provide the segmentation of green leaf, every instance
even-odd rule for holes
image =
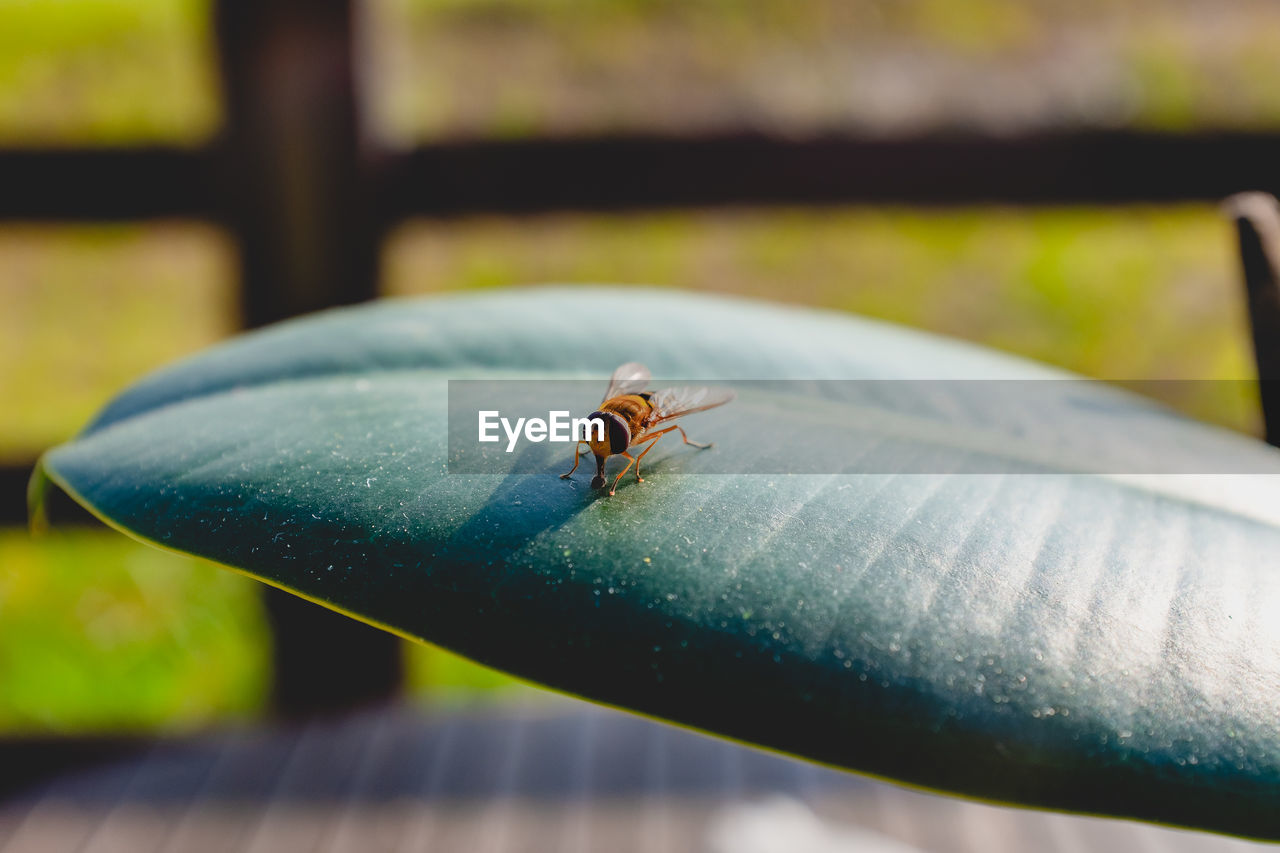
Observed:
[[[1003,475],[861,475],[853,448],[823,446],[823,421],[797,407],[788,450],[832,456],[838,475],[695,475],[750,444],[752,424],[781,407],[764,392],[688,420],[718,448],[699,453],[678,445],[610,499],[547,474],[496,476],[447,473],[446,382],[461,377],[604,377],[621,361],[643,360],[660,376],[707,378],[1063,378],[1063,374],[978,349],[854,318],[728,299],[648,291],[583,288],[520,291],[380,304],[318,315],[245,336],[145,380],[116,399],[78,439],[47,454],[47,473],[104,519],[138,538],[215,560],[378,625],[571,693],[842,767],[982,798],[1146,819],[1280,839],[1280,590],[1280,488],[1273,477],[1129,477],[1084,475],[1021,455],[1005,411],[993,406],[964,425],[1014,472]],[[1225,450],[1260,470],[1280,471],[1272,449],[1192,423],[1117,391],[1062,382],[1071,390],[1043,418],[1074,412],[1084,425],[1132,425],[1174,444]],[[918,443],[947,445],[957,434],[945,407],[921,407]],[[829,400],[827,412],[885,431],[897,428],[849,401]],[[1089,428],[1071,432],[1088,452]]]

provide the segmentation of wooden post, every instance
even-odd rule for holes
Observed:
[[[253,328],[310,311],[372,299],[377,289],[379,236],[371,210],[357,103],[351,0],[218,0],[216,14],[226,121],[220,146],[223,219],[239,245],[243,321]],[[273,707],[285,715],[340,709],[387,697],[398,688],[401,674],[400,641],[395,637],[288,594],[268,589],[266,601],[275,636]]]
[[[1228,199],[1224,206],[1237,225],[1242,269],[1249,310],[1267,444],[1280,447],[1280,209],[1274,196],[1254,192],[1235,195]]]

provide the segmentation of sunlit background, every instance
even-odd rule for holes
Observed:
[[[1037,0],[755,0],[368,0],[360,26],[366,120],[374,137],[395,148],[426,141],[654,131],[680,134],[745,128],[789,136],[841,129],[873,135],[951,128],[1003,134],[1054,128],[1273,129],[1280,125],[1280,5],[1257,0],[1212,3]],[[1210,204],[1095,208],[753,208],[604,215],[566,214],[406,222],[385,243],[383,293],[393,296],[548,282],[618,282],[732,293],[852,311],[970,340],[1106,379],[1244,379],[1254,375],[1229,223]],[[197,561],[159,552],[109,532],[71,528],[37,541],[16,528],[0,530],[0,732],[184,728],[262,712],[269,684],[268,632],[255,583]],[[69,437],[113,394],[139,375],[238,330],[234,243],[213,224],[175,221],[134,225],[0,225],[0,461],[17,466]],[[203,144],[217,131],[221,119],[207,0],[0,0],[0,145]],[[504,701],[525,688],[439,652],[414,645],[408,656],[407,691],[419,701]],[[1209,393],[1173,402],[1199,417],[1256,433],[1256,408]]]

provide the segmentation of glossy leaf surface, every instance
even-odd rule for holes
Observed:
[[[145,380],[116,399],[79,439],[46,455],[50,475],[111,523],[146,540],[218,561],[363,618],[558,689],[817,760],[912,783],[1005,801],[1135,817],[1280,839],[1280,489],[1273,476],[1186,478],[1088,476],[1036,463],[1003,475],[860,475],[852,448],[821,448],[820,431],[795,430],[796,453],[832,453],[842,474],[694,476],[750,440],[753,420],[780,402],[750,395],[687,422],[718,445],[704,454],[677,446],[610,499],[548,473],[505,476],[448,474],[445,417],[448,378],[605,377],[621,362],[641,359],[659,375],[706,378],[1056,378],[1063,374],[969,347],[858,319],[725,299],[643,291],[559,288],[393,303],[323,314],[243,337]],[[1185,421],[1135,399],[1098,387],[1083,417],[1126,420],[1257,460],[1258,470],[1280,471],[1275,451]],[[965,434],[984,431],[997,454],[1010,427],[996,409],[970,416]],[[917,413],[938,429],[919,433],[921,443],[953,441],[946,406]],[[866,416],[866,407],[829,400],[852,419]]]

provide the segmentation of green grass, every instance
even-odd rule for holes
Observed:
[[[1230,226],[1211,206],[1166,208],[1029,210],[975,209],[931,212],[851,208],[843,209],[581,216],[569,215],[408,225],[399,232],[388,251],[387,292],[397,294],[554,282],[644,283],[733,293],[855,312],[967,339],[1104,379],[1250,379],[1253,371]],[[1193,397],[1169,401],[1199,417],[1256,434],[1259,414],[1245,383],[1199,383],[1167,388]],[[641,317],[636,324],[661,323],[661,317]]]
[[[938,126],[1008,129],[1085,125],[1182,129],[1195,126],[1274,127],[1280,125],[1280,57],[1271,34],[1280,28],[1280,9],[1265,0],[1228,0],[1203,9],[1195,4],[1133,4],[1101,0],[1072,4],[1051,0],[899,0],[890,4],[868,0],[593,0],[368,0],[366,22],[372,38],[369,114],[379,135],[397,145],[437,136],[499,136],[648,129],[681,132],[739,126],[799,132],[841,127],[887,132]],[[0,0],[0,144],[201,143],[215,133],[221,120],[209,0]]]
[[[1050,127],[1123,126],[1175,130],[1197,127],[1272,128],[1280,125],[1280,57],[1271,34],[1280,29],[1280,8],[1263,0],[1229,0],[1202,8],[1196,4],[990,0],[900,0],[888,4],[863,0],[758,0],[749,4],[724,0],[536,0],[374,0],[370,21],[379,50],[373,54],[372,114],[378,132],[397,145],[432,137],[517,136],[657,130],[675,133],[745,127],[799,134],[836,129],[891,133],[941,127],[1006,132]]]
[[[412,643],[407,645],[405,664],[405,684],[412,699],[420,703],[435,706],[451,706],[518,702],[525,703],[540,701],[548,696],[547,692],[437,647]]]
[[[174,224],[153,226],[11,227],[0,229],[0,395],[8,414],[0,420],[0,462],[14,463],[30,459],[51,444],[70,438],[111,395],[144,373],[223,338],[237,327],[231,251],[218,232],[210,227]]]
[[[215,719],[248,715],[261,706],[267,685],[266,629],[254,582],[206,563],[160,551],[109,532],[79,530],[61,531],[33,543],[22,530],[0,529],[0,732],[44,731],[186,729]]]
[[[203,141],[216,129],[219,117],[213,47],[208,26],[209,0],[0,0],[0,144],[179,142],[189,144]]]

